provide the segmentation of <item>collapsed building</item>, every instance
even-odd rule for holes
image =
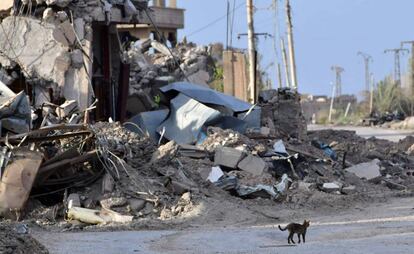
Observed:
[[[76,100],[80,110],[84,110],[91,106],[93,102],[97,100],[96,106],[95,119],[123,119],[128,95],[129,71],[129,63],[123,53],[131,38],[125,35],[129,31],[124,29],[118,29],[119,26],[130,24],[151,24],[155,15],[162,13],[162,9],[153,13],[147,10],[147,1],[99,1],[95,0],[77,1],[66,1],[7,1],[2,4],[3,19],[1,24],[0,35],[0,80],[16,92],[24,91],[29,95],[31,103],[37,107],[42,106],[45,102],[59,105],[66,100]],[[4,16],[8,12],[13,14]]]

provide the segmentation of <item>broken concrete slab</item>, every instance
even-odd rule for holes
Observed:
[[[263,173],[266,168],[266,164],[264,160],[259,157],[251,155],[249,155],[238,163],[238,168],[242,170],[250,173],[253,175],[259,176],[263,174]]]
[[[78,106],[77,101],[73,100],[67,100],[69,101],[65,101],[63,104],[56,108],[56,115],[60,118],[68,117],[69,116],[71,112],[75,111],[77,107]]]
[[[236,169],[238,164],[243,158],[245,155],[243,151],[237,149],[226,147],[220,147],[215,151],[214,164],[217,165],[222,166],[234,169]]]
[[[54,39],[60,43],[64,46],[68,47],[73,46],[76,40],[76,36],[75,31],[71,23],[68,20],[58,25],[58,27],[54,29],[53,34]]]
[[[381,177],[380,167],[379,165],[380,161],[377,159],[375,159],[370,162],[362,163],[361,163],[345,169],[347,171],[356,175],[361,178],[365,178],[367,180],[372,181],[380,177]]]
[[[322,190],[329,193],[338,192],[341,190],[342,184],[335,182],[331,182],[329,183],[324,183],[322,186]]]
[[[106,209],[110,209],[114,207],[121,207],[126,205],[128,201],[125,197],[112,197],[110,198],[104,199],[100,201],[101,206]]]
[[[82,41],[84,39],[85,35],[85,22],[83,18],[76,18],[74,21],[74,28],[77,36],[80,41]]]
[[[72,67],[78,69],[83,68],[84,64],[84,57],[82,51],[78,49],[76,49],[72,52],[71,53],[71,61]]]
[[[169,50],[165,45],[161,43],[156,41],[152,41],[151,44],[152,47],[156,50],[164,55],[168,56],[171,55]]]
[[[16,52],[19,56],[19,62],[21,68],[25,70],[23,73],[28,79],[35,77],[41,78],[47,81],[54,81],[59,72],[55,64],[55,58],[68,50],[56,41],[53,36],[53,32],[56,28],[55,25],[48,23],[43,23],[39,20],[28,17],[14,16],[5,18],[2,22],[3,29],[0,29],[0,51],[5,58],[0,58],[0,64],[6,68],[12,68],[11,63],[7,61],[7,59],[13,59],[16,57],[13,52]],[[11,34],[15,34],[15,36],[10,36]]]
[[[208,155],[207,151],[205,149],[195,146],[191,145],[181,144],[179,147],[179,153],[181,156],[193,158],[202,159],[207,157]]]

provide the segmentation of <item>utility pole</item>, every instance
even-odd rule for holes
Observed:
[[[289,69],[287,59],[287,55],[285,47],[285,43],[282,37],[281,40],[281,47],[283,63],[285,68],[285,72],[286,86],[288,87],[292,87],[291,84],[289,74]]]
[[[362,58],[364,59],[365,69],[365,91],[368,93],[370,90],[370,70],[369,65],[373,60],[373,58],[368,54],[362,52],[358,52],[358,55],[363,57]]]
[[[403,48],[403,45],[406,44],[411,44],[411,55],[412,53],[411,60],[411,92],[413,96],[414,94],[414,41],[405,41],[401,42],[401,48]]]
[[[335,72],[336,80],[335,86],[336,88],[336,97],[340,97],[342,94],[342,80],[341,76],[344,71],[345,71],[344,68],[343,68],[339,66],[333,66],[332,65],[331,70]]]
[[[329,124],[333,123],[332,122],[332,117],[334,102],[336,91],[337,86],[335,84],[334,86],[332,82],[331,81],[332,89],[332,96],[331,98],[330,107],[328,119]]]
[[[371,77],[370,94],[370,116],[373,112],[373,108],[374,98],[374,85],[375,83],[374,76],[371,72],[371,76],[370,79]]]
[[[226,39],[226,50],[230,49],[229,48],[229,36],[230,20],[230,4],[229,0],[227,0],[227,22]]]
[[[253,5],[253,0],[246,0],[247,12],[248,34],[248,44],[249,66],[249,81],[248,92],[249,96],[248,99],[252,104],[256,103],[256,52],[254,32],[254,28]]]
[[[401,72],[400,57],[400,53],[403,53],[409,51],[408,49],[401,48],[398,48],[394,49],[387,49],[383,52],[386,53],[394,53],[394,81],[399,88],[401,85]]]
[[[281,71],[281,66],[279,60],[279,56],[278,52],[277,43],[279,36],[279,31],[278,8],[278,4],[277,0],[273,0],[274,18],[274,28],[273,45],[275,53],[276,71],[277,79],[278,77],[279,88],[281,88],[283,87]]]
[[[287,35],[289,52],[289,56],[291,80],[292,87],[297,90],[297,81],[296,68],[295,53],[294,48],[293,27],[292,22],[291,11],[290,0],[286,0],[286,13],[287,31]]]

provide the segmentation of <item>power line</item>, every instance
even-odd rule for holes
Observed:
[[[233,9],[231,19],[230,36],[230,47],[234,46],[233,45],[233,37],[234,25],[234,21],[236,6],[236,0],[233,0]]]
[[[192,36],[216,24],[227,17],[227,13],[222,16],[216,19],[202,27],[194,31],[187,35],[185,36],[188,37]],[[232,14],[246,4],[242,3],[235,8],[234,8],[232,12],[229,12]]]
[[[162,43],[165,45],[169,52],[173,60],[178,67],[180,71],[181,71],[183,75],[186,80],[186,81],[190,82],[190,81],[183,69],[181,67],[176,58],[171,50],[168,46],[163,38],[163,36],[159,30],[158,26],[156,25],[151,16],[148,12],[148,9],[144,9],[144,11],[151,23],[155,29],[156,32]]]

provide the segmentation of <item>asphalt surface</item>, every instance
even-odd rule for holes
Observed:
[[[308,231],[305,244],[287,245],[287,232],[281,232],[276,225],[235,228],[202,228],[180,231],[179,230],[103,232],[59,233],[34,232],[34,236],[49,249],[50,253],[63,254],[70,253],[83,254],[144,253],[148,254],[155,253],[260,253],[303,254],[308,253],[325,254],[342,254],[371,253],[380,254],[405,253],[410,254],[414,253],[414,198],[396,198],[385,204],[366,204],[366,207],[356,207],[351,211],[346,211],[333,216],[317,218],[311,218],[311,226]],[[367,138],[372,136],[397,141],[413,133],[409,131],[400,131],[358,127],[333,127],[337,129],[355,130],[359,135]],[[326,128],[319,126],[309,126],[310,130]]]
[[[400,207],[394,211],[395,216],[387,217],[381,217],[383,211],[378,210],[381,215],[377,217],[374,213],[364,217],[365,211],[360,213],[360,219],[353,220],[342,216],[323,222],[318,221],[312,222],[308,231],[305,244],[287,245],[287,232],[283,232],[277,229],[277,225],[272,225],[257,227],[232,228],[198,229],[183,231],[146,231],[66,233],[39,233],[34,235],[53,253],[64,254],[74,253],[105,254],[120,253],[124,254],[141,253],[151,254],[158,253],[184,254],[189,253],[265,253],[302,254],[306,253],[329,254],[336,254],[373,253],[378,254],[403,253],[412,254],[414,249],[414,218],[413,207],[409,205]],[[411,204],[414,199],[402,199],[401,202]]]

